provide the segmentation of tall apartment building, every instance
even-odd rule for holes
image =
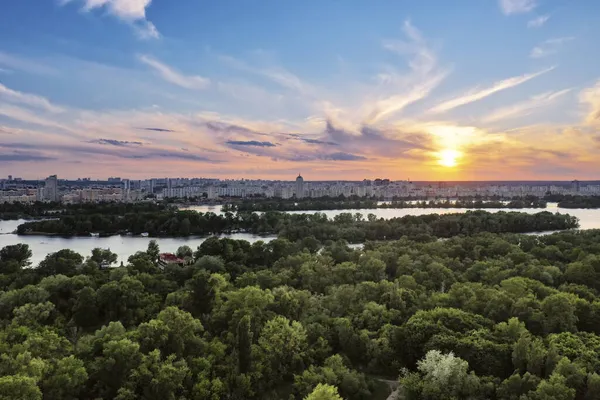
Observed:
[[[58,186],[58,182],[57,175],[52,175],[45,179],[44,195],[44,199],[48,201],[57,202],[59,201]]]
[[[305,197],[304,188],[304,182],[303,177],[299,174],[297,178],[296,179],[296,190],[295,195],[296,193],[296,198],[300,199]]]

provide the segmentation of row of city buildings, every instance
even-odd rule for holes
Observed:
[[[300,174],[294,181],[240,180],[226,180],[195,178],[164,178],[140,180],[121,179],[113,177],[106,181],[94,181],[85,178],[74,181],[60,180],[55,174],[42,181],[8,180],[0,180],[0,203],[9,202],[20,202],[31,203],[37,201],[72,203],[111,201],[135,202],[150,198],[155,199],[204,199],[216,201],[222,198],[239,197],[295,198],[346,197],[374,197],[387,199],[412,197],[417,198],[451,198],[480,196],[484,197],[497,196],[504,198],[520,197],[530,195],[542,197],[548,193],[559,194],[600,195],[600,185],[574,181],[570,183],[549,185],[537,184],[489,184],[463,183],[451,184],[442,182],[437,184],[383,179],[356,181],[318,181],[306,182]]]

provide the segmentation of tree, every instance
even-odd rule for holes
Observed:
[[[304,398],[304,400],[342,400],[342,397],[338,393],[337,388],[333,386],[325,384],[318,384],[315,388],[311,394]]]
[[[0,251],[0,273],[12,273],[30,265],[29,261],[32,255],[32,252],[27,244],[17,244],[3,247]]]
[[[157,263],[160,252],[160,249],[158,244],[156,240],[150,240],[146,252],[150,258],[152,262]]]
[[[535,390],[541,380],[540,378],[527,372],[523,375],[515,374],[503,381],[497,388],[497,396],[498,400],[519,400],[523,398],[522,396],[527,394]]]
[[[118,257],[117,254],[113,253],[108,249],[94,248],[92,251],[92,255],[90,259],[100,265],[106,264],[110,265],[116,262]]]
[[[178,360],[172,355],[163,360],[159,350],[154,350],[147,355],[143,355],[140,365],[131,372],[130,377],[124,386],[120,388],[116,400],[142,399],[153,400],[174,400],[184,398],[182,395],[187,392],[183,382],[189,377],[190,371],[185,360]]]
[[[302,396],[309,394],[312,389],[319,384],[326,384],[334,386],[338,388],[341,396],[348,399],[362,399],[367,400],[373,397],[365,375],[349,368],[338,353],[326,359],[322,368],[312,365],[301,374],[294,377],[294,389]]]
[[[600,375],[594,373],[590,373],[587,377],[587,386],[584,398],[584,400],[600,400]]]
[[[48,276],[61,274],[68,276],[74,275],[78,267],[82,264],[83,258],[81,255],[71,250],[66,249],[47,255],[46,257],[38,266],[37,270],[41,275]]]
[[[268,381],[274,383],[290,377],[295,372],[303,368],[308,344],[306,331],[300,322],[294,321],[290,321],[284,317],[276,317],[266,323],[258,339],[259,355],[262,361]]]
[[[238,367],[239,373],[243,374],[250,371],[252,360],[252,340],[253,334],[251,330],[251,320],[249,315],[245,315],[240,321],[237,328],[237,340],[238,362]]]
[[[575,399],[576,389],[569,388],[566,384],[566,378],[559,374],[552,374],[549,380],[543,380],[539,385],[536,390],[530,397],[534,400],[571,400]]]
[[[405,374],[400,380],[400,385],[404,387],[406,391],[406,398],[410,400],[414,399],[423,398],[446,400],[476,396],[480,393],[481,385],[478,377],[472,373],[468,373],[469,366],[467,362],[456,356],[452,353],[444,354],[437,350],[430,350],[423,359],[418,362],[418,373],[413,373]]]
[[[45,376],[41,383],[42,390],[44,394],[44,398],[51,399],[57,399],[72,400],[79,399],[80,392],[84,389],[88,376],[83,360],[78,359],[74,356],[70,356],[57,360],[50,373]]]
[[[558,293],[545,298],[541,305],[544,313],[544,328],[547,333],[560,332],[575,332],[577,329],[577,323],[578,319],[576,315],[576,310],[575,303],[577,298],[575,295],[567,293]]]
[[[13,375],[9,376],[0,377],[0,400],[42,400],[42,394],[34,379],[30,377],[19,375]]]
[[[160,350],[161,354],[168,356],[173,354],[179,357],[183,357],[187,354],[194,354],[199,352],[202,342],[201,335],[204,329],[200,321],[194,318],[190,313],[171,306],[166,308],[159,313],[157,318],[141,324],[138,328],[137,335],[142,350],[147,352],[156,349]]]
[[[72,318],[76,326],[86,329],[92,328],[97,326],[99,322],[99,309],[98,309],[96,292],[91,287],[85,287],[78,292],[73,309],[73,314]]]
[[[177,257],[184,258],[189,258],[193,257],[193,251],[189,246],[185,245],[179,247],[176,252]]]

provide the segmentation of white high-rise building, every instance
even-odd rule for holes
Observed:
[[[296,198],[301,199],[299,198],[304,198],[304,182],[303,177],[299,174],[297,178],[296,179],[296,190],[295,195],[296,193]]]
[[[44,199],[48,201],[58,202],[59,198],[58,193],[58,182],[57,175],[53,175],[48,177],[45,181],[44,194]]]

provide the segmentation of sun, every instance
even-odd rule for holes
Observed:
[[[451,149],[446,149],[438,152],[438,163],[445,167],[451,168],[457,166],[457,160],[461,157],[461,153],[459,151]]]

